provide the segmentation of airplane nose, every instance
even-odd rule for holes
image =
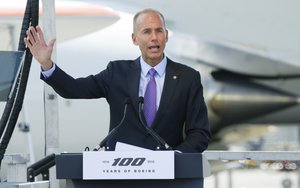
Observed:
[[[260,117],[265,115],[271,113],[299,104],[299,97],[291,93],[272,88],[268,86],[257,83],[247,79],[224,79],[220,80],[216,80],[216,87],[210,96],[208,107],[210,111],[213,115],[217,117],[218,121],[213,123],[218,125],[211,128],[213,129],[217,127],[220,128],[220,125],[224,126],[236,123],[241,123],[245,122],[250,119]]]

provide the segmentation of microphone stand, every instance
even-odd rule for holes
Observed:
[[[109,139],[113,137],[117,132],[120,128],[124,121],[127,113],[127,108],[130,103],[130,99],[128,97],[125,101],[124,111],[123,112],[123,116],[121,120],[117,126],[111,130],[107,136],[92,150],[95,151],[99,151],[99,149],[105,146],[105,149],[110,149],[108,148],[110,147],[106,146],[108,141],[109,141]]]
[[[144,98],[143,97],[139,97],[139,119],[143,126],[147,132],[148,133],[156,140],[159,145],[157,146],[157,150],[160,150],[160,145],[164,147],[165,150],[172,150],[172,147],[168,145],[166,141],[163,139],[154,131],[146,125],[145,124],[141,116],[142,110],[142,106],[144,102]]]

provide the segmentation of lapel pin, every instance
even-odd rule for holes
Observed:
[[[173,76],[173,79],[176,80],[177,78],[177,76]]]

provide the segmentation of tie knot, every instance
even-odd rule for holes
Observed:
[[[157,72],[156,71],[154,68],[151,68],[148,72],[151,77],[154,77]]]

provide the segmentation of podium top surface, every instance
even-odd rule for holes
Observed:
[[[202,154],[200,153],[175,153],[175,179],[188,178],[203,178],[203,171]],[[83,154],[81,153],[64,153],[56,155],[56,167],[57,179],[82,179],[83,177]]]

